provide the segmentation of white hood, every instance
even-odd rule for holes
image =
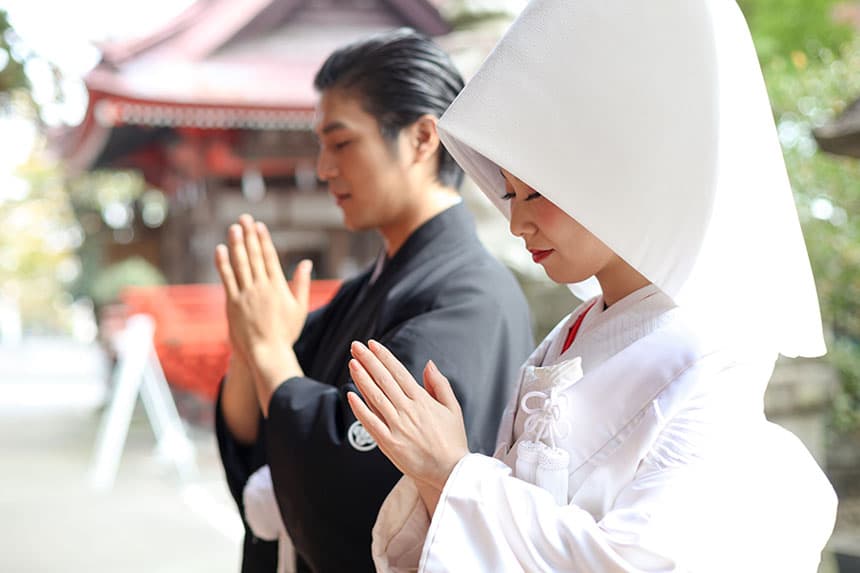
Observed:
[[[533,0],[439,122],[442,142],[488,197],[507,216],[500,165],[567,212],[679,304],[719,324],[747,334],[768,349],[790,356],[813,356],[825,353],[817,296],[762,76],[750,34],[737,4],[732,0]]]

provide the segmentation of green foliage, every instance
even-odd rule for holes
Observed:
[[[158,269],[141,257],[132,257],[107,267],[101,271],[93,282],[91,293],[92,298],[96,305],[100,306],[118,301],[120,293],[125,286],[147,286],[162,285],[166,282],[164,277]]]
[[[833,420],[836,430],[849,430],[860,426],[860,344],[852,343],[848,338],[840,337],[833,341],[830,346],[830,359],[839,371],[841,380],[841,388],[834,398],[833,413]]]
[[[25,329],[32,332],[53,332],[65,330],[70,326],[69,304],[73,301],[67,291],[68,286],[80,274],[80,267],[74,251],[81,243],[83,233],[76,221],[59,171],[55,165],[31,160],[22,166],[14,177],[4,180],[5,185],[14,185],[17,191],[0,200],[0,294],[8,297],[17,303]]]
[[[68,193],[77,218],[85,232],[85,239],[78,252],[81,262],[82,272],[80,278],[73,286],[72,291],[76,296],[102,297],[94,294],[94,284],[105,264],[106,246],[115,241],[114,231],[106,223],[104,214],[112,205],[127,208],[133,205],[147,188],[140,174],[132,171],[99,170],[82,174],[66,180]]]
[[[12,33],[12,28],[8,21],[6,12],[0,9],[0,93],[10,92],[20,88],[28,88],[29,84],[22,63],[15,59],[12,52],[12,49],[6,37]]]
[[[775,59],[790,57],[793,52],[801,52],[815,59],[821,50],[837,51],[852,38],[853,32],[848,26],[835,24],[832,17],[834,8],[840,0],[739,0],[738,2],[750,26],[760,58],[764,62],[769,62]]]
[[[140,173],[133,171],[109,170],[98,170],[82,174],[68,181],[70,195],[74,204],[78,209],[99,212],[112,203],[131,204],[145,191],[146,185]]]
[[[509,7],[507,8],[489,3],[471,0],[449,0],[440,4],[440,9],[444,17],[454,30],[461,30],[492,21],[510,22],[516,15],[516,11]]]
[[[827,358],[839,371],[842,384],[834,400],[834,426],[841,431],[860,425],[860,160],[827,154],[818,150],[812,131],[835,117],[860,95],[860,36],[830,21],[833,0],[745,0],[740,3],[747,13],[759,52],[814,273],[830,350]]]
[[[484,11],[478,12],[464,10],[454,14],[448,18],[448,21],[454,29],[459,30],[465,29],[494,20],[503,21],[509,21],[512,15],[507,12],[495,10]]]

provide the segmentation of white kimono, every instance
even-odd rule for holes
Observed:
[[[649,285],[604,310],[600,297],[588,313],[572,346],[562,354],[561,347],[572,321],[589,306],[581,306],[555,328],[523,366],[519,390],[505,412],[494,458],[471,454],[461,460],[450,475],[431,521],[410,478],[403,478],[386,499],[374,528],[372,550],[378,572],[463,572],[552,571],[603,572],[661,571],[814,573],[835,520],[836,494],[808,452],[793,435],[764,419],[762,396],[776,357],[750,356],[715,341],[703,340],[666,295]],[[518,459],[520,441],[536,441],[537,432],[556,447],[536,465]],[[558,483],[559,461],[565,464],[566,483]]]

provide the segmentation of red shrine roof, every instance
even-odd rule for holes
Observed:
[[[316,97],[312,85],[313,75],[330,52],[352,39],[400,26],[410,26],[430,36],[447,33],[450,28],[429,0],[199,0],[175,18],[144,38],[102,45],[103,60],[84,78],[91,100],[84,120],[60,145],[73,167],[84,169],[100,164],[100,157],[114,127],[126,125],[157,127],[185,127],[211,129],[308,129]]]
[[[128,98],[184,104],[297,108],[312,108],[315,100],[312,84],[313,75],[329,53],[349,40],[394,27],[409,25],[431,35],[443,34],[450,28],[427,0],[199,0],[182,14],[148,37],[134,41],[103,46],[103,61],[84,78],[89,90]]]

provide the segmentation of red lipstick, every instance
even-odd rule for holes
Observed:
[[[533,249],[529,249],[529,251],[532,255],[533,260],[535,263],[539,263],[550,255],[553,251],[552,249],[542,250]]]

